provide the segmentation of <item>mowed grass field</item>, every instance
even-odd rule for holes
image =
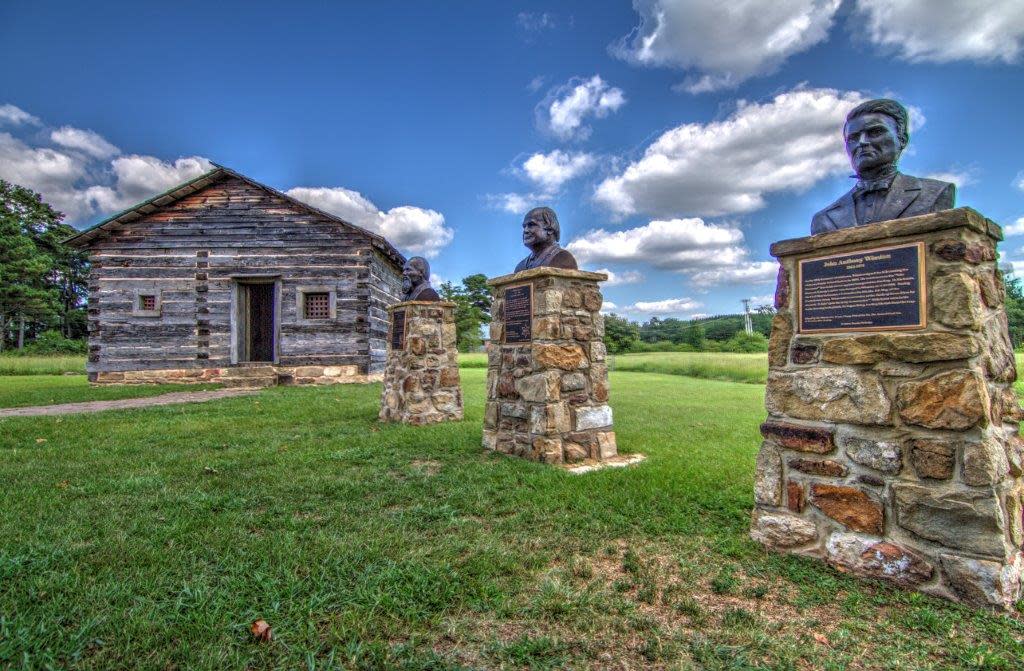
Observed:
[[[199,404],[74,416],[0,419],[0,668],[153,669],[295,668],[430,669],[510,668],[721,669],[971,668],[1018,669],[1024,656],[1024,619],[989,614],[844,576],[814,561],[765,553],[747,537],[758,429],[763,417],[763,386],[652,373],[612,372],[612,399],[620,451],[648,455],[641,465],[580,475],[486,452],[480,446],[485,370],[464,368],[465,421],[420,428],[378,424],[379,385],[268,389],[255,396]],[[274,629],[270,642],[254,641],[248,625],[261,617]]]

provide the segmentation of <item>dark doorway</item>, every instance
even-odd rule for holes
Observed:
[[[240,329],[238,341],[240,351],[239,362],[273,362],[275,349],[275,283],[239,283],[238,322]]]

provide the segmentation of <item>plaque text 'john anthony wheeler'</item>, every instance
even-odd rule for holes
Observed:
[[[799,261],[799,332],[806,333],[916,329],[925,327],[924,253],[922,242]]]
[[[532,285],[527,284],[506,288],[504,296],[505,343],[532,342]]]

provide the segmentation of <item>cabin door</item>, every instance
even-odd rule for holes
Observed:
[[[275,282],[263,283],[239,283],[238,288],[238,311],[236,324],[239,331],[237,339],[239,351],[238,362],[273,362],[275,358],[275,297]]]

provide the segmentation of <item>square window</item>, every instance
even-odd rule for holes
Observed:
[[[146,311],[155,311],[157,303],[156,296],[154,295],[139,295],[139,310]]]
[[[330,318],[330,295],[328,292],[304,293],[304,319],[326,319]]]

